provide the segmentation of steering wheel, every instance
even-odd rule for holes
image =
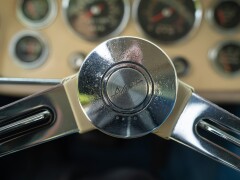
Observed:
[[[164,51],[152,43],[146,40],[134,37],[118,37],[106,41],[97,46],[86,58],[78,74],[66,78],[58,85],[48,90],[28,97],[3,107],[0,110],[0,157],[29,147],[74,133],[84,133],[97,129],[106,134],[118,138],[138,138],[153,133],[162,138],[168,140],[172,140],[185,145],[209,157],[235,169],[240,171],[240,156],[232,152],[220,142],[225,141],[240,147],[240,119],[194,93],[194,89],[188,85],[178,80],[174,67],[170,59]],[[221,141],[216,141],[212,136],[217,137]]]

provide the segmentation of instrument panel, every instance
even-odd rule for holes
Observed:
[[[173,61],[180,79],[194,87],[196,91],[205,97],[217,102],[240,102],[240,12],[240,0],[147,0],[52,0],[10,0],[6,2],[0,2],[0,77],[34,78],[62,78],[76,73],[85,57],[93,48],[106,39],[119,36],[135,36],[147,39],[155,43],[167,53]],[[35,92],[45,88],[39,86],[1,85],[0,93],[7,94],[21,95]]]

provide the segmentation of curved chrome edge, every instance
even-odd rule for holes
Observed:
[[[240,156],[232,152],[231,153],[231,149],[227,149],[214,140],[206,138],[199,134],[196,126],[202,126],[201,120],[208,119],[220,126],[223,126],[233,133],[240,135],[240,118],[237,117],[206,100],[193,93],[188,102],[182,113],[177,121],[175,126],[170,137],[170,139],[174,140],[191,148],[215,160],[233,168],[240,171]],[[231,134],[226,134],[221,131],[214,125],[214,132],[207,128],[203,129],[213,134],[218,134],[218,137],[231,143],[237,139],[232,139]],[[228,141],[230,137],[231,141]],[[227,135],[224,139],[223,137]]]
[[[107,134],[115,137],[124,138],[136,138],[152,132],[160,126],[170,115],[175,105],[178,87],[178,82],[174,66],[165,52],[154,44],[144,39],[130,36],[124,36],[111,39],[101,44],[97,47],[86,57],[85,61],[81,67],[78,78],[78,82],[79,100],[86,114],[95,127]],[[145,97],[140,104],[134,105],[134,98],[131,97],[134,93]],[[140,84],[135,82],[140,80],[141,84],[141,90],[145,86],[147,90],[145,94],[136,90],[136,86],[138,89]],[[120,70],[127,70],[124,76],[115,76]],[[141,78],[136,78],[134,74],[130,75],[134,68]],[[118,98],[115,102],[110,100],[109,95]],[[131,104],[130,108],[126,106],[126,103]],[[128,103],[126,97],[131,99]],[[132,87],[130,87],[132,83],[136,84]],[[112,75],[116,77],[111,79]],[[113,79],[118,81],[112,82]],[[113,86],[109,85],[108,83],[112,84]]]
[[[190,86],[179,80],[178,81],[178,88],[176,102],[174,108],[172,112],[168,118],[159,128],[154,131],[154,134],[163,138],[169,140],[170,137],[172,133],[173,129],[185,107],[189,100],[192,94],[193,90],[194,89]]]
[[[39,120],[40,113],[33,115],[31,114],[39,109],[45,108],[49,109],[52,113],[53,117],[53,123],[49,124],[39,127],[33,128],[29,131],[25,133],[21,132],[16,126],[14,126],[16,135],[12,139],[12,137],[5,139],[0,139],[0,156],[2,156],[15,152],[58,138],[65,136],[70,134],[79,132],[79,129],[75,120],[64,86],[61,84],[47,91],[34,95],[28,97],[8,105],[0,108],[0,126],[5,127],[4,124],[8,123],[8,127],[18,124],[23,125],[27,119],[29,124],[36,121],[34,120]],[[22,119],[17,119],[17,122],[8,121],[8,117],[19,117],[19,115],[23,117]],[[31,122],[28,120],[31,119]],[[19,130],[20,132],[16,131]]]
[[[74,75],[64,79],[62,83],[63,83],[68,99],[76,122],[78,127],[79,131],[81,134],[92,130],[95,129],[95,128],[87,117],[86,113],[84,112],[83,108],[80,104],[79,100],[78,99],[78,90],[77,86],[78,82],[78,77],[75,75]]]

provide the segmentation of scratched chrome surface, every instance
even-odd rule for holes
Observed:
[[[41,93],[33,95],[0,108],[0,123],[10,117],[17,116],[22,114],[26,114],[26,112],[32,112],[37,109],[46,108],[50,109],[53,113],[54,120],[52,124],[31,131],[23,135],[19,135],[15,138],[0,142],[0,156],[2,156],[30,147],[58,138],[65,136],[70,134],[79,132],[75,119],[73,114],[63,85],[60,85]]]
[[[79,99],[86,114],[91,122],[100,130],[113,136],[127,138],[138,137],[149,133],[158,127],[165,121],[172,111],[176,100],[177,88],[177,79],[174,67],[168,57],[161,49],[150,42],[145,40],[133,37],[121,37],[108,40],[94,49],[86,59],[80,70],[78,83],[79,95]]]
[[[198,125],[202,129],[216,135],[220,138],[220,142],[224,142],[225,140],[236,145],[236,146],[240,147],[240,144],[235,142],[231,134],[238,134],[237,142],[239,142],[240,128],[240,119],[232,114],[212,103],[204,99],[193,93],[188,102],[185,108],[177,122],[170,138],[195,150],[215,160],[231,167],[237,170],[240,170],[240,155],[231,151],[230,144],[226,147],[222,146],[222,144],[219,144],[218,138],[211,139],[207,136],[203,136],[198,129]],[[207,119],[211,122],[215,123],[211,126],[206,125],[202,126],[203,122]],[[220,130],[216,125],[224,127]]]

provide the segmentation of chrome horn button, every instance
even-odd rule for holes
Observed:
[[[148,41],[133,37],[121,37],[108,40],[97,47],[87,56],[79,72],[78,82],[79,100],[82,107],[86,115],[93,125],[103,132],[116,137],[127,138],[132,138],[142,136],[150,133],[161,125],[168,117],[171,113],[175,104],[177,92],[177,79],[175,70],[172,63],[169,58],[159,47]]]
[[[123,68],[114,72],[109,78],[107,82],[106,91],[107,91],[107,95],[111,103],[118,108],[124,110],[130,110],[135,108],[143,102],[147,95],[148,88],[146,87],[148,86],[144,76],[137,71],[133,69],[129,68]]]
[[[132,114],[137,112],[141,110],[146,107],[151,98],[152,92],[152,82],[151,78],[148,74],[144,68],[137,64],[130,62],[122,62],[124,63],[119,63],[114,66],[107,71],[103,78],[102,88],[103,90],[103,98],[108,106],[114,110],[120,113],[127,114]]]

